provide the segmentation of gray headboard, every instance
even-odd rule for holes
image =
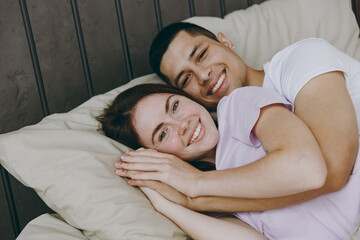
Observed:
[[[148,52],[152,39],[161,28],[171,23],[195,16],[216,16],[221,17],[234,10],[246,8],[251,5],[263,2],[265,0],[101,0],[1,0],[0,5],[0,91],[0,134],[16,130],[24,126],[37,123],[44,117],[50,114],[69,111],[94,95],[100,94],[126,83],[132,79],[152,72],[148,60]],[[11,176],[0,166],[1,173],[0,186],[0,239],[5,240],[14,239],[30,220],[46,212],[51,212],[33,190],[25,187]],[[355,14],[359,22],[359,0],[352,0]]]

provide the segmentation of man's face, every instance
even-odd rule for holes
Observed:
[[[221,98],[229,94],[235,89],[245,85],[246,73],[246,66],[239,56],[233,52],[233,45],[223,34],[218,36],[219,42],[202,35],[192,36],[184,31],[180,31],[170,44],[161,61],[160,70],[165,76],[169,78],[171,84],[185,91],[205,106],[211,109],[215,109]]]

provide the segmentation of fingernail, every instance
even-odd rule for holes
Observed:
[[[114,165],[115,167],[120,168],[121,167],[121,163],[119,162],[115,162]]]
[[[120,169],[117,169],[116,172],[116,174],[122,174],[124,171]]]
[[[129,154],[123,154],[121,157],[121,159],[126,159],[128,155]]]

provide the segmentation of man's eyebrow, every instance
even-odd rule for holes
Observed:
[[[195,54],[197,50],[201,45],[201,43],[197,44],[196,44],[190,54],[188,58],[189,62],[192,59]],[[175,79],[175,81],[174,81],[176,86],[179,87],[178,83],[180,79],[180,78],[184,72],[185,71],[181,71],[177,76]]]
[[[152,134],[152,144],[154,145],[155,140],[154,142],[155,135],[162,127],[164,124],[165,123],[160,123],[160,125],[159,123],[153,131]],[[168,114],[169,110],[170,103],[170,99],[175,95],[173,94],[169,96],[166,101],[165,106],[165,113]]]

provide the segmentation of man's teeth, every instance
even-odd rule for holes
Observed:
[[[225,73],[223,73],[219,79],[217,83],[211,91],[213,95],[217,90],[218,90],[225,78]]]
[[[190,144],[194,142],[194,141],[198,136],[200,132],[201,128],[201,124],[199,123],[189,143]]]

